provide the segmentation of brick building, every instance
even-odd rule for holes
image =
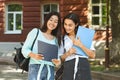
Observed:
[[[32,28],[41,26],[44,20],[45,15],[49,12],[52,11],[56,11],[60,12],[62,19],[67,13],[71,12],[74,12],[78,14],[80,17],[82,25],[87,23],[87,14],[86,14],[88,6],[88,1],[86,0],[54,0],[28,0],[30,1],[24,0],[0,0],[0,42],[20,42],[24,41],[25,38],[27,34]]]
[[[0,0],[0,44],[8,43],[8,42],[12,44],[13,43],[18,42],[22,42],[25,40],[26,36],[28,33],[32,28],[41,26],[44,20],[45,15],[49,12],[53,11],[57,11],[60,12],[61,18],[62,19],[66,14],[70,12],[74,12],[74,13],[78,14],[81,21],[81,25],[85,26],[86,27],[92,28],[92,29],[104,31],[105,30],[106,20],[106,0]],[[100,36],[96,36],[95,39],[98,39],[99,37]]]

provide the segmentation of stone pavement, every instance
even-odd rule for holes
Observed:
[[[27,72],[25,72],[22,74],[21,75],[21,70],[19,68],[17,71],[15,65],[11,65],[5,64],[2,65],[1,63],[0,68],[0,80],[27,80]],[[95,80],[99,80],[97,79],[92,79]]]
[[[21,69],[17,69],[16,71],[16,68],[15,63],[13,61],[13,57],[0,57],[0,80],[27,80],[27,72],[25,72],[22,74],[21,75],[22,70]],[[96,80],[98,79],[93,79]]]
[[[21,75],[21,70],[20,69],[16,70],[16,67],[14,65],[10,65],[4,64],[6,65],[0,65],[0,80],[27,80],[27,72],[25,72],[22,74]]]
[[[22,74],[21,75],[22,70],[21,69],[17,69],[16,71],[16,66],[13,60],[13,57],[8,56],[4,57],[6,56],[2,57],[0,57],[0,80],[27,80],[27,72],[25,72]]]

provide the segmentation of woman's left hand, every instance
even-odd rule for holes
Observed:
[[[54,63],[57,68],[61,63],[61,61],[57,59],[52,59],[53,65]]]

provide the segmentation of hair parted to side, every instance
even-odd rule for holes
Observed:
[[[80,24],[80,20],[78,15],[74,13],[70,13],[66,15],[63,20],[63,25],[65,20],[65,19],[69,19],[73,21],[75,24],[76,25],[78,26],[75,28],[75,35],[77,32],[78,27]],[[64,34],[66,34],[65,29],[63,27]]]
[[[43,26],[41,27],[41,31],[44,32],[46,32],[48,28],[47,27],[47,23],[48,21],[51,17],[52,16],[54,15],[58,17],[58,23],[56,29],[53,30],[51,34],[57,38],[58,39],[58,43],[60,46],[61,40],[61,18],[59,13],[57,12],[51,12],[48,14],[47,15],[45,18],[45,20]]]

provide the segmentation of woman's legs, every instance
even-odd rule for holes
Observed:
[[[72,60],[64,62],[64,66],[63,75],[63,80],[73,80],[74,75],[74,71],[75,59]]]
[[[91,79],[90,66],[88,60],[85,58],[79,58],[78,69],[76,75],[76,79],[74,80],[93,80]]]
[[[40,65],[41,64],[30,64],[29,66],[28,79],[29,80],[37,80],[37,76]]]
[[[48,74],[48,70],[46,64],[43,68],[42,72],[41,73],[40,80],[47,80]],[[50,73],[51,76],[50,76],[49,80],[54,80],[54,67],[52,66],[48,66],[50,67],[50,71],[51,75]]]
[[[37,77],[40,66],[40,64],[30,64],[29,66],[28,79],[29,80],[37,80]],[[47,66],[45,65],[44,64],[43,70],[41,72],[40,76],[40,80],[47,80],[48,72]],[[54,67],[52,66],[48,66],[50,67],[50,71],[51,75],[49,80],[54,80]]]
[[[79,58],[78,68],[77,71],[75,80],[92,80],[91,78],[90,67],[88,60],[85,58]],[[63,75],[63,80],[74,80],[73,78],[74,76],[74,69],[75,63],[75,59],[72,60],[64,62],[64,66]]]

